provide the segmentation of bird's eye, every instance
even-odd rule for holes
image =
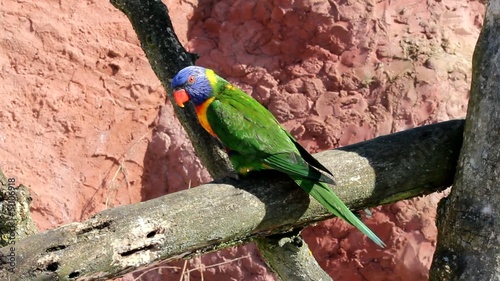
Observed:
[[[188,77],[188,83],[192,84],[193,83],[195,82],[196,78],[192,75]]]

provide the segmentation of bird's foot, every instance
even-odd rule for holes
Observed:
[[[229,172],[227,176],[232,179],[239,181],[240,180],[240,176],[237,172],[236,174],[236,171],[233,171]]]

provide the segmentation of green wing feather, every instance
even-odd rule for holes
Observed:
[[[234,88],[221,91],[207,109],[207,119],[215,133],[223,144],[230,150],[232,155],[238,154],[242,155],[237,162],[248,162],[250,166],[257,170],[267,167],[286,173],[322,181],[333,184],[333,180],[324,175],[305,161],[297,147],[300,146],[288,132],[284,130],[272,114],[259,103],[239,89]],[[319,165],[327,170],[316,160],[311,156],[315,165]]]
[[[334,184],[333,180],[319,171],[319,169],[331,175],[331,172],[311,155],[285,130],[268,110],[255,100],[237,88],[229,86],[228,82],[220,78],[214,100],[207,109],[207,119],[214,132],[220,140],[229,150],[231,160],[237,171],[247,168],[251,170],[274,169],[287,174],[302,188],[317,200],[332,213],[350,223],[381,247],[386,246],[372,231],[355,216],[327,185],[321,182]]]

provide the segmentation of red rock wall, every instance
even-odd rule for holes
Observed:
[[[200,54],[199,65],[210,67],[237,84],[268,107],[305,147],[314,152],[360,141],[413,127],[464,116],[467,102],[472,51],[481,26],[484,7],[480,2],[447,0],[422,2],[394,1],[201,1],[166,1],[178,35],[191,51]],[[0,3],[0,93],[0,167],[11,177],[29,186],[34,200],[32,214],[40,230],[80,220],[109,207],[137,202],[206,182],[210,177],[195,156],[189,141],[173,114],[171,104],[166,104],[158,120],[159,107],[164,104],[165,92],[151,70],[128,20],[107,1],[23,1],[5,0]],[[389,248],[381,252],[356,231],[337,220],[331,220],[305,230],[304,234],[320,264],[337,280],[426,280],[436,239],[435,208],[441,194],[372,209],[373,216],[364,221],[385,238]],[[274,280],[251,244],[204,256],[187,262],[191,280],[230,280]],[[179,280],[183,262],[142,275],[143,280]],[[152,134],[155,123],[160,125],[162,133]]]

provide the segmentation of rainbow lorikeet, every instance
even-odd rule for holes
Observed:
[[[188,66],[175,75],[172,81],[175,102],[181,107],[190,100],[194,103],[199,121],[205,130],[218,139],[225,147],[228,152],[231,162],[238,173],[243,174],[253,170],[272,169],[285,173],[290,177],[302,188],[331,212],[356,227],[378,245],[384,248],[385,244],[367,226],[356,217],[325,183],[334,184],[334,180],[319,171],[332,175],[330,171],[320,163],[299,144],[289,132],[284,129],[270,112],[258,102],[238,88],[219,76],[212,70],[197,66]]]

